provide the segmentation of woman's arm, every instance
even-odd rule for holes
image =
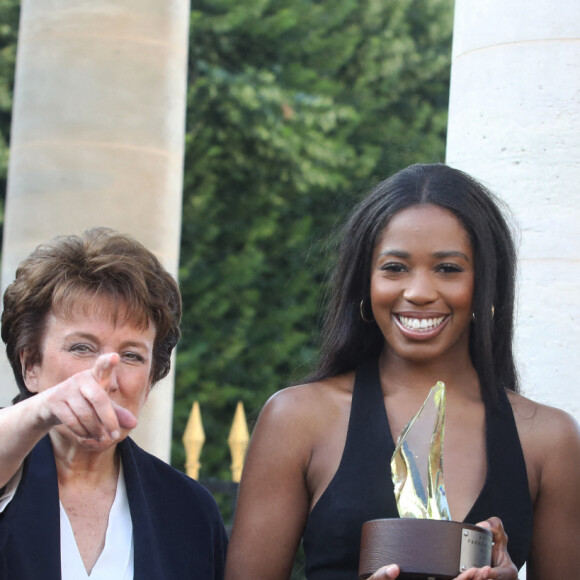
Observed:
[[[74,375],[65,381],[17,404],[0,410],[0,489],[4,486],[17,471],[28,454],[40,439],[45,436],[54,425],[63,424],[80,437],[96,439],[104,443],[110,442],[117,438],[120,426],[131,428],[136,427],[136,420],[130,413],[110,400],[107,393],[107,385],[113,379],[119,359],[118,354],[108,354],[98,358],[93,368]]]
[[[536,418],[536,438],[533,442],[537,451],[536,467],[539,481],[538,491],[534,506],[534,527],[530,559],[527,564],[527,580],[538,580],[557,579],[576,580],[580,579],[580,556],[578,546],[580,535],[580,431],[576,422],[565,412],[547,407],[539,406]]]
[[[308,386],[288,388],[273,396],[264,406],[253,433],[244,468],[232,534],[228,550],[225,580],[282,580],[290,577],[294,559],[308,515],[310,500],[306,482],[306,474],[312,451],[314,414],[309,407]]]

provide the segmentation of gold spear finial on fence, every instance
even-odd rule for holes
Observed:
[[[201,465],[199,461],[201,451],[205,441],[205,435],[202,422],[199,404],[197,401],[193,404],[191,413],[189,418],[182,438],[186,452],[186,471],[187,475],[194,479],[198,479]]]
[[[245,458],[245,455],[249,440],[249,432],[244,412],[243,403],[239,400],[235,413],[234,418],[228,439],[232,460],[231,469],[233,482],[239,483],[240,481]]]

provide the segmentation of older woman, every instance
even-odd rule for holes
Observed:
[[[14,405],[0,411],[0,578],[62,580],[103,579],[138,580],[222,579],[227,539],[219,512],[211,495],[199,484],[139,448],[128,436],[154,384],[169,372],[171,353],[179,338],[181,299],[178,286],[152,253],[133,239],[104,228],[94,228],[83,235],[58,238],[36,249],[19,267],[14,281],[5,292],[1,332],[20,392]]]

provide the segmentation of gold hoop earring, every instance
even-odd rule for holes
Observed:
[[[495,314],[495,308],[492,304],[491,309],[491,319],[493,319]],[[472,320],[475,321],[476,319],[476,317],[475,312],[472,312]]]
[[[366,323],[370,323],[368,324],[375,322],[374,318],[370,318],[370,319],[365,316],[364,307],[364,305],[365,299],[363,298],[360,303],[360,311],[361,319]]]

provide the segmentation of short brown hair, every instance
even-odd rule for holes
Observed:
[[[181,296],[177,283],[152,253],[132,237],[104,227],[97,227],[85,231],[82,235],[60,236],[45,244],[41,244],[18,267],[15,279],[4,292],[4,308],[1,321],[1,336],[20,391],[15,401],[32,396],[26,387],[20,357],[21,352],[27,352],[27,365],[38,364],[42,360],[41,343],[47,315],[55,309],[65,313],[69,312],[80,298],[103,296],[113,299],[116,309],[113,315],[116,320],[120,306],[126,308],[128,319],[145,328],[151,323],[155,324],[156,333],[153,350],[152,385],[169,373],[171,352],[180,338]]]

